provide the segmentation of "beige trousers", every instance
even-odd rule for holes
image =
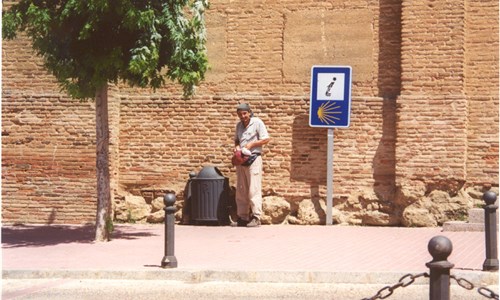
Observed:
[[[252,164],[251,166],[236,166],[237,179],[236,196],[237,213],[238,217],[244,220],[250,220],[251,217],[255,217],[259,219],[262,213],[262,157],[258,156]]]

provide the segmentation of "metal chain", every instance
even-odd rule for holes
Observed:
[[[485,287],[479,287],[477,290],[479,294],[480,294],[485,297],[490,299],[494,299],[498,300],[500,296],[491,290]],[[465,289],[470,290],[474,289],[475,288],[474,284],[467,280],[463,278],[458,278],[451,274],[450,278],[454,279],[457,283],[460,286]]]
[[[458,278],[453,275],[450,275],[450,278],[455,280],[459,286],[460,286],[465,289],[470,290],[474,289],[475,286],[469,281],[463,278]]]
[[[429,273],[421,273],[415,275],[411,274],[407,274],[400,278],[398,282],[391,286],[386,286],[378,291],[377,294],[370,298],[364,298],[361,300],[368,300],[385,299],[392,295],[394,291],[398,288],[402,287],[406,287],[414,283],[415,279],[423,276],[425,277],[429,277]],[[450,275],[450,278],[455,280],[459,286],[465,289],[470,290],[474,289],[475,287],[473,283],[463,278],[458,278],[454,275]],[[486,298],[499,300],[499,295],[490,289],[483,287],[478,287],[478,293]]]
[[[490,299],[494,299],[498,300],[499,299],[499,295],[495,293],[491,290],[487,288],[483,287],[479,287],[481,288],[478,288],[478,293],[485,297]],[[488,294],[486,293],[487,291],[488,293]]]
[[[412,274],[407,274],[400,278],[398,282],[392,286],[386,286],[378,291],[377,294],[370,298],[364,298],[361,300],[368,300],[385,299],[392,295],[395,289],[399,288],[400,287],[406,287],[414,283],[415,279],[416,279],[423,276],[425,277],[429,277],[429,273],[422,273],[414,275]]]

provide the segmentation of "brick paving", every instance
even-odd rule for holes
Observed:
[[[178,269],[193,270],[284,271],[351,272],[415,272],[428,270],[424,264],[432,259],[427,249],[427,244],[432,237],[439,235],[447,236],[453,242],[453,251],[448,260],[455,264],[455,269],[466,270],[481,270],[485,259],[484,232],[442,232],[441,228],[358,227],[354,226],[300,226],[284,225],[262,226],[258,228],[239,228],[212,226],[198,226],[176,225],[175,254],[178,261]],[[164,225],[116,225],[113,240],[106,243],[93,243],[93,228],[89,226],[2,226],[2,270],[145,270],[158,269],[164,254]]]

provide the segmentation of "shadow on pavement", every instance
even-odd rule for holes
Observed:
[[[79,225],[22,225],[2,226],[2,236],[1,238],[2,248],[33,247],[46,246],[69,243],[94,243],[95,235],[95,227],[93,224]],[[156,234],[143,230],[138,230],[131,226],[121,225],[115,227],[111,235],[111,240],[124,239],[136,239],[141,237],[154,236]]]

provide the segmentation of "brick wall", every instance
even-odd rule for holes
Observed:
[[[396,173],[397,181],[402,188],[408,181],[419,180],[430,186],[440,185],[460,187],[466,183],[498,182],[498,38],[498,23],[491,20],[498,20],[498,3],[493,1],[450,1],[404,1],[402,7],[402,91],[398,101],[398,121],[396,127],[398,139],[396,146]]]
[[[461,1],[402,1],[390,0],[368,1],[242,1],[212,1],[207,15],[209,60],[212,67],[194,99],[182,100],[179,86],[170,84],[156,92],[113,85],[109,94],[111,143],[110,148],[112,186],[114,197],[119,198],[128,193],[139,195],[158,190],[182,191],[191,171],[199,171],[204,165],[216,165],[235,185],[235,174],[230,162],[233,132],[237,121],[235,110],[237,103],[248,102],[268,127],[273,141],[265,147],[263,189],[266,194],[278,194],[293,203],[316,196],[325,197],[327,130],[308,127],[310,71],[312,65],[351,65],[353,69],[353,92],[351,126],[346,129],[335,129],[334,148],[334,202],[343,201],[359,190],[371,190],[384,202],[393,201],[395,189],[415,179],[431,183],[447,178],[478,184],[498,184],[498,126],[483,126],[498,120],[498,4],[493,1],[468,1],[466,7]],[[96,199],[95,182],[95,115],[93,102],[81,103],[67,98],[41,66],[41,60],[34,55],[23,35],[13,41],[4,41],[2,63],[2,217],[4,222],[67,223],[92,222],[95,218]]]
[[[498,1],[466,1],[466,14],[468,22],[465,31],[465,75],[465,91],[468,103],[467,136],[468,141],[467,156],[467,181],[479,183],[488,178],[498,178],[498,155],[499,151],[498,144],[498,127],[499,121],[498,117],[499,107],[498,99],[499,83],[498,57],[499,53],[498,40],[499,31],[498,20],[499,5]]]
[[[79,103],[57,94],[15,94],[4,88],[2,100],[2,218],[4,222],[37,222],[50,223],[54,222],[79,223],[92,220],[95,215],[96,182],[95,175],[95,119],[91,105],[87,103]]]

